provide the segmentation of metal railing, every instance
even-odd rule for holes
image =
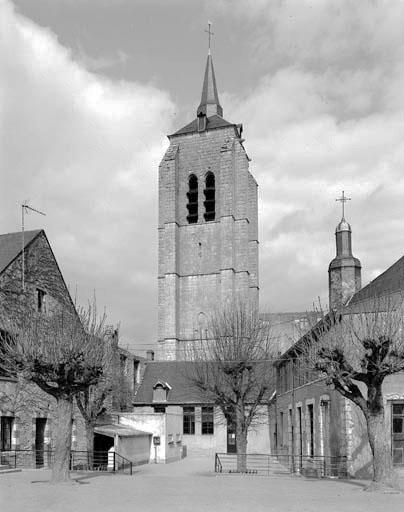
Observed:
[[[31,469],[40,468],[49,468],[52,466],[53,456],[52,452],[47,450],[8,450],[0,452],[0,464],[8,466],[11,468]]]
[[[130,460],[115,452],[96,451],[92,452],[72,450],[70,458],[70,470],[75,471],[104,471],[133,474],[133,464]],[[10,468],[33,469],[50,469],[52,466],[54,453],[50,450],[9,450],[0,452],[0,464],[9,466]]]
[[[133,473],[133,464],[130,460],[115,452],[96,451],[92,452],[86,451],[78,451],[76,450],[71,452],[71,463],[70,461],[71,470],[88,471],[108,471],[125,473],[128,472],[131,476]]]
[[[245,457],[245,472],[250,474],[265,475],[294,474],[300,474],[307,477],[324,478],[331,477],[348,478],[348,459],[344,456],[315,456],[311,457],[306,455],[262,454],[239,454],[239,457]],[[215,453],[215,473],[235,473],[239,472],[237,466],[237,454]]]

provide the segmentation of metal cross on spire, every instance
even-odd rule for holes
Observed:
[[[341,202],[342,206],[342,219],[345,219],[345,203],[350,200],[352,199],[350,198],[345,196],[345,194],[343,190],[342,192],[342,196],[340,197],[335,200]]]
[[[208,44],[209,48],[208,53],[210,56],[211,52],[211,36],[215,34],[211,31],[212,22],[208,21],[208,30],[205,30],[206,33],[208,33]]]

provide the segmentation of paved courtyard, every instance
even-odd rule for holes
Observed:
[[[106,474],[74,474],[76,483],[72,485],[52,486],[48,484],[50,473],[42,470],[0,475],[0,510],[10,512],[77,512],[83,510],[93,512],[129,512],[134,510],[143,512],[213,512],[217,511],[242,512],[292,512],[331,511],[358,512],[362,511],[393,512],[404,511],[404,494],[378,494],[363,492],[364,482],[355,481],[313,480],[282,475],[267,477],[248,475],[226,475],[216,476],[213,472],[213,461],[206,458],[187,458],[182,461],[166,465],[150,465],[137,467],[134,476]]]

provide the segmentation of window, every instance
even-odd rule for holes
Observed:
[[[280,412],[280,418],[279,433],[279,437],[278,435],[279,440],[279,444],[282,448],[283,444],[284,432],[284,413],[282,412]]]
[[[163,415],[166,411],[166,406],[164,405],[155,405],[153,406],[154,408],[154,412],[157,413],[163,413]]]
[[[313,404],[309,404],[308,407],[309,432],[310,435],[309,440],[309,451],[308,455],[311,457],[315,456],[314,455],[314,408]]]
[[[11,450],[12,442],[11,443],[12,435],[12,428],[14,417],[2,416],[1,419],[1,444],[0,449],[4,451],[5,450]]]
[[[194,435],[195,433],[195,408],[193,407],[183,407],[183,434]]]
[[[205,406],[207,407],[202,407],[202,412],[201,416],[202,422],[202,434],[210,435],[214,434],[214,411],[213,407],[211,407]]]
[[[215,177],[212,172],[208,172],[206,176],[204,193],[205,197],[204,205],[205,207],[205,213],[204,215],[205,221],[213,221],[215,218]]]
[[[198,222],[198,181],[197,177],[192,173],[189,178],[189,190],[187,194],[188,202],[187,206],[188,212],[187,219],[190,224]]]
[[[46,293],[45,291],[41,289],[37,289],[37,311],[40,312],[45,312],[45,301]]]

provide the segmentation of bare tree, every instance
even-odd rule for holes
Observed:
[[[373,459],[374,476],[370,489],[397,486],[396,478],[393,468],[390,440],[390,430],[386,428],[385,417],[385,406],[383,398],[383,383],[388,376],[404,371],[404,311],[402,298],[378,298],[367,301],[365,305],[348,308],[341,313],[331,313],[306,336],[305,341],[304,356],[311,368],[324,374],[327,384],[331,385],[344,397],[356,404],[363,413],[366,421],[367,433]]]
[[[270,344],[269,325],[262,322],[257,312],[252,310],[247,304],[240,302],[214,315],[208,322],[208,339],[204,339],[188,348],[186,358],[193,363],[186,365],[187,378],[191,384],[201,391],[207,401],[219,406],[226,420],[235,424],[237,453],[237,471],[246,472],[247,437],[249,429],[262,418],[263,411],[275,386],[274,371],[272,363],[272,348]]]
[[[54,432],[54,457],[51,482],[56,483],[70,480],[69,469],[71,446],[73,399],[76,394],[87,389],[98,382],[103,372],[102,360],[103,356],[103,323],[97,320],[94,308],[89,308],[78,313],[65,310],[49,315],[27,312],[25,317],[16,325],[6,324],[1,340],[2,350],[0,364],[5,371],[21,376],[27,381],[35,384],[45,392],[56,400]]]
[[[131,397],[128,382],[128,377],[124,374],[124,370],[121,366],[118,345],[118,329],[115,329],[112,333],[107,330],[104,336],[105,341],[103,345],[102,364],[103,373],[96,385],[87,388],[76,395],[76,402],[85,422],[86,434],[87,451],[91,453],[94,449],[94,430],[98,419],[108,411],[115,407],[120,409],[125,408]]]

